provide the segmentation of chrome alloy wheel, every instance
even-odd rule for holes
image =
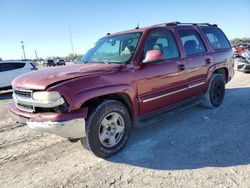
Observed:
[[[119,113],[115,112],[111,112],[104,117],[100,124],[99,131],[99,140],[103,146],[108,147],[112,147],[116,145],[121,139],[123,135],[125,127],[123,118],[122,117]]]

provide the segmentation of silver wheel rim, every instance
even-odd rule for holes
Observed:
[[[102,120],[99,127],[99,133],[98,135],[100,143],[106,147],[112,147],[116,145],[121,139],[124,133],[125,126],[124,121],[122,117],[119,113],[114,112],[107,114]]]

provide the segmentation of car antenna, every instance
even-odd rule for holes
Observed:
[[[139,22],[138,22],[136,27],[135,28],[135,29],[139,29]]]

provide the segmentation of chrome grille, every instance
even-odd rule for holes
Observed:
[[[33,106],[29,105],[25,105],[23,104],[17,103],[17,108],[21,110],[29,112],[33,112],[34,110]]]
[[[20,110],[28,112],[34,112],[34,107],[31,105],[24,104],[22,103],[23,99],[24,101],[28,100],[28,101],[30,100],[31,102],[32,98],[32,90],[16,89],[15,89],[13,93],[13,98],[15,102],[16,107]]]
[[[32,91],[28,90],[14,90],[14,93],[18,96],[27,98],[31,98],[32,96]]]

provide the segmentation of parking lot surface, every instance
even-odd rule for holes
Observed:
[[[36,133],[23,126],[12,121],[8,112],[8,105],[12,102],[11,91],[1,91],[0,100],[0,187],[92,187],[199,187],[250,187],[250,74],[236,72],[233,79],[227,86],[224,103],[217,109],[208,109],[198,106],[185,111],[175,116],[147,127],[134,129],[126,148],[115,156],[105,160],[96,157],[81,146],[80,142],[72,144],[65,139],[53,135]]]

